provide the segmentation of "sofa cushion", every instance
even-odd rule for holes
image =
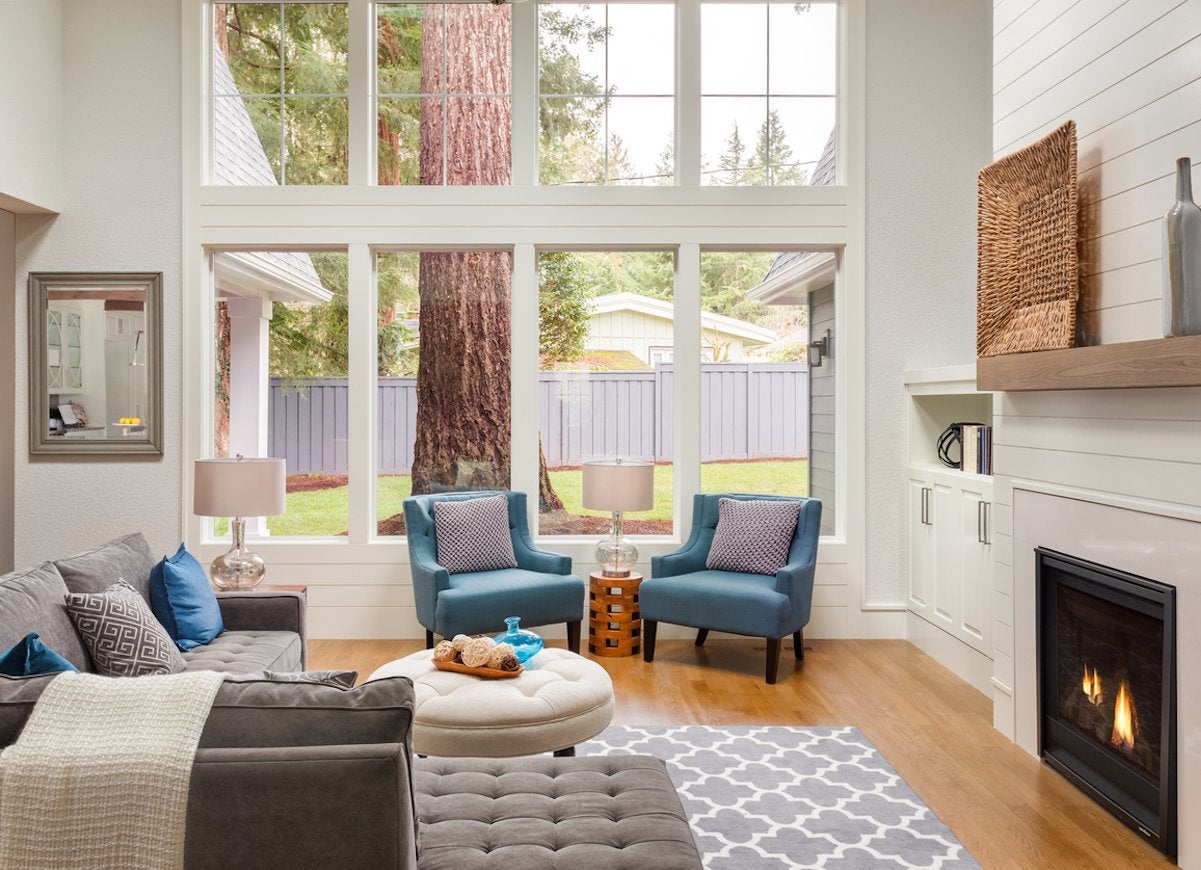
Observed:
[[[90,670],[89,656],[68,615],[64,601],[68,589],[54,563],[46,562],[34,568],[0,576],[0,650],[12,647],[31,631],[37,631],[43,643],[53,649],[81,670]]]
[[[450,574],[486,571],[517,567],[509,523],[508,500],[502,495],[474,499],[439,501],[434,504],[435,533],[437,549],[437,560]]]
[[[156,561],[142,533],[133,533],[109,541],[99,546],[64,559],[56,560],[55,564],[70,591],[74,593],[93,593],[102,592],[122,578],[130,585],[149,603],[148,587],[150,572]]]
[[[256,681],[301,683],[326,685],[344,689],[354,688],[359,672],[351,670],[333,670],[285,672],[265,670],[245,673],[225,673],[225,680],[232,682],[252,682]]]
[[[800,502],[789,500],[749,500],[721,498],[719,502],[719,517],[706,561],[706,567],[714,570],[773,575],[787,563],[789,549],[795,533],[800,510]]]
[[[200,748],[222,748],[333,745],[368,743],[408,743],[412,720],[413,692],[412,682],[403,676],[377,680],[352,689],[313,683],[280,682],[273,680],[228,680],[219,688],[200,740]]]
[[[122,579],[101,593],[69,593],[66,597],[67,610],[80,636],[86,645],[97,672],[105,676],[135,676],[178,673],[186,670],[186,664],[169,635],[157,621],[142,596],[129,584]]]
[[[57,673],[66,671],[79,672],[76,667],[56,652],[42,643],[37,632],[30,632],[14,646],[0,654],[0,674],[18,677]]]
[[[245,673],[266,670],[284,672],[302,670],[300,636],[293,632],[263,631],[226,631],[208,644],[183,653],[187,671],[210,670],[231,673]]]
[[[14,743],[19,736],[39,697],[57,674],[47,674],[25,677],[13,677],[0,674],[0,749]]]
[[[155,564],[151,570],[149,584],[150,603],[153,613],[182,651],[187,651],[211,642],[224,630],[221,611],[215,594],[204,569],[192,554],[181,543],[176,553]]]
[[[700,870],[702,863],[682,804],[661,759],[629,755],[573,758],[451,759],[417,759],[414,777],[419,825],[418,847],[421,870],[477,870],[514,863],[531,868],[635,868],[642,870]]]

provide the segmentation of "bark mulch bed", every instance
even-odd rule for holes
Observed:
[[[286,482],[286,493],[294,493],[315,491],[340,487],[348,485],[348,475],[308,474],[287,475]]]

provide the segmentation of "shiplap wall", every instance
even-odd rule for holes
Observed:
[[[834,289],[832,285],[810,295],[811,324],[810,331],[811,340],[819,339],[830,329],[832,354],[824,358],[820,367],[810,369],[810,420],[809,455],[810,495],[823,501],[822,534],[834,534],[835,474],[835,378],[838,347],[835,314]]]
[[[1084,236],[1082,322],[1087,342],[1103,344],[1161,336],[1161,219],[1174,199],[1174,160],[1180,156],[1201,157],[1201,0],[997,0],[994,6],[994,153],[999,157],[1032,142],[1069,118],[1077,123]],[[1049,490],[1083,500],[1131,500],[1139,509],[1201,519],[1201,389],[1181,389],[999,394],[994,405],[994,457],[996,473],[994,549],[998,563],[994,591],[994,723],[1006,734],[1013,735],[1014,629],[1013,564],[1032,555],[1012,551],[1014,487]]]
[[[1082,214],[1082,271],[1085,276],[1080,321],[1086,344],[1101,344],[1161,337],[1161,219],[1174,200],[1174,162],[1177,157],[1201,158],[1201,2],[1186,0],[996,0],[994,11],[994,154],[999,157],[1031,143],[1070,118],[1076,122]]]

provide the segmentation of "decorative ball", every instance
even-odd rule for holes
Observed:
[[[482,667],[487,665],[490,660],[493,647],[483,638],[472,638],[463,648],[460,653],[463,664],[469,667]]]
[[[454,662],[457,654],[453,643],[448,640],[441,640],[434,648],[432,658],[434,662]]]
[[[500,668],[502,663],[507,656],[515,656],[515,649],[512,645],[505,643],[497,643],[492,649],[488,666],[495,669]]]
[[[453,637],[452,643],[455,650],[461,653],[463,649],[472,639],[472,638],[464,634],[459,634]]]
[[[505,656],[499,665],[499,669],[503,671],[516,671],[520,669],[521,665],[515,654],[510,654]]]

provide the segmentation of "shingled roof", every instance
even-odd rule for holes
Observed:
[[[809,186],[827,186],[835,184],[837,165],[837,126],[831,131],[822,153],[814,168],[812,176],[809,182]],[[776,257],[760,284],[766,284],[781,273],[794,267],[800,267],[804,261],[820,256],[830,256],[824,252],[787,252]],[[754,288],[749,293],[754,296]]]

